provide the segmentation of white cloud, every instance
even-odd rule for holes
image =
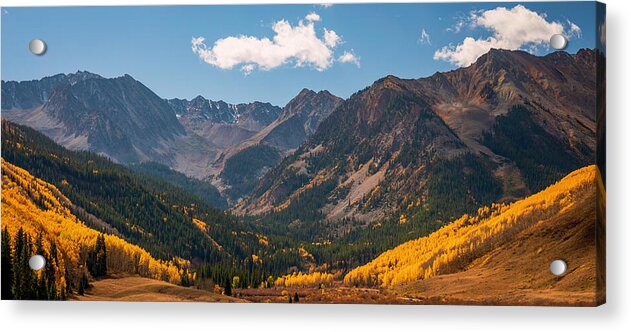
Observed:
[[[333,48],[338,45],[341,41],[341,38],[335,31],[324,28],[324,38],[325,44],[331,48]]]
[[[342,42],[341,38],[335,31],[324,28],[322,37],[318,37],[313,22],[320,21],[320,16],[315,13],[310,13],[305,17],[305,21],[299,21],[297,25],[293,26],[286,20],[281,20],[273,24],[274,35],[271,39],[266,37],[260,38],[242,35],[228,37],[216,40],[212,46],[206,45],[204,37],[191,38],[192,51],[198,55],[202,60],[209,64],[222,69],[232,69],[236,66],[240,66],[241,71],[247,76],[255,70],[267,71],[289,63],[297,67],[312,67],[319,71],[327,70],[334,61],[334,48]],[[341,56],[346,57],[346,53]]]
[[[567,25],[569,30],[568,35],[568,36],[573,37],[581,38],[582,34],[582,31],[580,27],[574,23],[568,20],[567,21]]]
[[[342,63],[351,63],[355,64],[359,69],[360,65],[360,61],[359,57],[355,55],[352,51],[345,51],[342,55],[338,57],[338,61]]]
[[[329,3],[326,3],[318,5],[324,8],[329,8],[333,6],[333,4]]]
[[[306,21],[317,22],[321,20],[320,16],[316,13],[314,12],[312,12],[305,17]]]
[[[247,76],[251,74],[256,68],[257,67],[253,64],[246,64],[241,67],[241,71]]]
[[[511,9],[500,7],[485,11],[472,12],[470,17],[471,27],[479,27],[489,30],[492,34],[487,38],[477,38],[467,37],[458,45],[448,45],[436,51],[434,55],[434,60],[444,60],[459,66],[467,66],[473,63],[480,56],[486,53],[492,48],[513,50],[522,49],[535,50],[539,47],[546,47],[552,34],[563,34],[565,29],[561,23],[547,20],[547,16],[530,10],[521,5],[517,5]],[[569,37],[580,36],[580,28],[570,21],[567,27],[569,32],[564,34]],[[463,20],[461,25],[466,25]]]
[[[470,16],[459,15],[459,16],[454,19],[456,19],[456,23],[452,26],[447,28],[446,31],[450,32],[459,33],[467,24],[471,25],[472,18],[476,12],[477,11],[473,11],[468,15]]]
[[[426,29],[422,29],[421,33],[419,37],[419,42],[422,44],[426,44],[431,45],[430,37],[428,33],[424,30]]]

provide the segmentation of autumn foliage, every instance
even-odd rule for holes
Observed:
[[[111,273],[130,273],[174,283],[179,283],[181,272],[174,262],[157,260],[145,250],[114,235],[104,234],[88,227],[70,211],[72,203],[53,185],[34,177],[25,170],[9,163],[2,159],[2,229],[6,228],[12,237],[21,229],[32,238],[42,236],[45,250],[50,256],[50,247],[53,242],[59,255],[55,263],[56,279],[60,286],[66,283],[66,278],[72,278],[74,283],[79,283],[82,276],[87,273],[87,264],[99,239],[107,249],[106,267],[101,267],[100,271]]]
[[[344,281],[350,285],[358,285],[386,287],[404,284],[438,275],[456,272],[465,268],[474,259],[487,252],[500,242],[511,240],[515,234],[572,206],[579,197],[601,183],[596,166],[588,166],[572,172],[563,179],[540,192],[524,199],[510,204],[496,204],[478,209],[476,215],[465,215],[431,234],[402,244],[391,250],[385,252],[369,263],[354,269],[345,276]]]
[[[294,272],[294,273],[279,277],[275,281],[274,285],[278,287],[310,287],[324,285],[329,285],[333,283],[334,277],[331,273],[319,272],[307,273],[297,272],[299,273]]]

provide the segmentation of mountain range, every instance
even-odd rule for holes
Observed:
[[[205,98],[200,95],[191,100],[175,99],[166,100],[173,109],[181,124],[198,135],[207,139],[214,145],[220,147],[228,147],[236,144],[250,137],[279,117],[282,108],[267,103],[255,102],[247,104],[229,104],[223,101],[216,102]]]
[[[420,79],[403,79],[388,75],[344,100],[326,91],[315,92],[305,88],[283,108],[260,102],[237,104],[209,100],[201,96],[191,99],[163,99],[129,75],[110,79],[86,72],[48,77],[38,81],[2,82],[2,118],[35,128],[67,148],[93,151],[122,164],[160,163],[186,175],[211,183],[233,207],[233,213],[257,216],[286,209],[293,200],[312,206],[327,222],[351,219],[358,225],[364,225],[378,218],[403,214],[410,216],[435,212],[446,220],[491,201],[512,201],[542,189],[570,171],[591,163],[595,152],[595,73],[598,54],[592,50],[581,50],[576,54],[556,52],[540,57],[524,52],[493,49],[470,66]],[[341,230],[333,227],[333,235]]]
[[[271,211],[276,213],[300,204],[321,211],[317,218],[335,224],[326,234],[339,234],[344,228],[344,221],[351,219],[360,227],[382,218],[401,218],[407,220],[417,215],[436,215],[437,219],[448,220],[492,202],[511,201],[541,190],[573,170],[595,162],[596,138],[596,51],[582,49],[576,54],[557,52],[540,57],[523,51],[494,50],[482,56],[471,66],[419,79],[401,79],[390,75],[381,79],[342,102],[297,150],[273,168],[259,183],[248,198],[232,209],[237,213],[264,216]],[[299,224],[306,221],[299,218],[286,221]]]
[[[217,183],[230,199],[238,199],[279,159],[300,145],[315,129],[321,120],[327,116],[341,99],[323,91],[318,93],[305,89],[284,108],[261,102],[230,104],[223,101],[214,101],[198,96],[189,101],[185,99],[162,99],[141,83],[128,75],[109,79],[89,72],[81,71],[73,74],[61,74],[39,80],[19,82],[2,82],[2,114],[5,119],[32,127],[69,149],[93,151],[122,164],[160,163],[188,176]],[[221,176],[225,163],[238,153],[238,158],[251,153],[253,145],[263,144],[273,149],[273,156],[260,166],[236,171],[230,168]],[[247,184],[235,183],[234,176],[243,177]]]

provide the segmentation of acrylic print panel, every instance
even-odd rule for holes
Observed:
[[[428,304],[595,306],[605,302],[605,6],[594,2],[541,2],[533,3],[482,3],[2,8],[2,299],[31,300]],[[551,48],[549,40],[559,34],[569,43],[563,51]],[[42,43],[33,55],[28,46],[37,38]]]

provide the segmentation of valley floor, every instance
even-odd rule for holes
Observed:
[[[386,289],[360,288],[343,287],[340,283],[329,288],[320,289],[316,288],[292,287],[282,287],[250,289],[242,289],[234,290],[233,294],[241,299],[259,303],[289,303],[289,296],[293,297],[296,292],[299,297],[299,303],[308,303],[331,304],[339,303],[354,304],[413,304],[417,300],[402,297],[391,291]]]
[[[298,294],[300,303],[333,304],[424,304],[515,305],[594,306],[593,292],[589,290],[581,291],[536,290],[515,288],[508,291],[498,283],[494,288],[491,284],[497,280],[497,271],[482,269],[473,269],[468,271],[437,277],[405,287],[389,289],[357,288],[335,285],[329,288],[320,289],[316,288],[288,287],[237,289],[233,291],[233,297],[213,293],[208,291],[178,286],[164,282],[135,276],[123,276],[107,278],[95,281],[84,296],[73,296],[70,300],[87,301],[173,302],[268,303],[288,303],[289,297]]]
[[[149,302],[247,302],[243,300],[206,291],[197,289],[178,286],[166,282],[130,275],[110,277],[94,281],[86,292],[84,296],[75,296],[70,300],[89,301],[126,301]]]

